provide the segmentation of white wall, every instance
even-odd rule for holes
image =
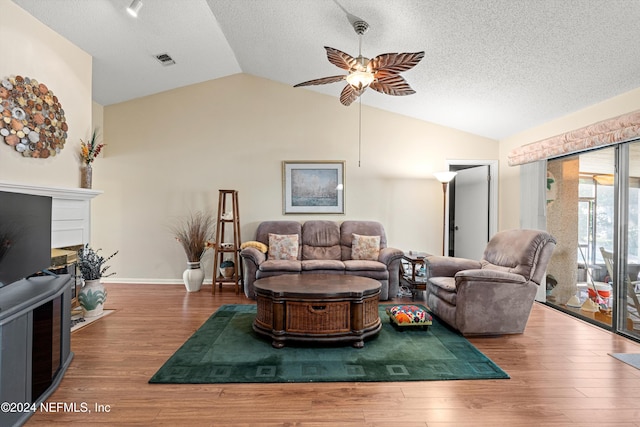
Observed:
[[[363,107],[362,164],[358,167],[358,105],[346,109],[337,98],[243,74],[233,76],[190,86],[104,108],[105,152],[94,164],[94,188],[105,192],[93,202],[93,240],[106,250],[121,250],[112,269],[119,273],[113,280],[149,282],[178,281],[185,266],[185,256],[166,228],[173,220],[191,210],[208,209],[216,214],[219,189],[238,189],[242,240],[252,240],[259,221],[280,219],[303,220],[314,218],[335,220],[356,219],[378,220],[384,224],[390,245],[406,250],[413,249],[440,253],[442,218],[441,186],[432,175],[433,171],[445,168],[447,159],[475,159],[498,158],[498,145],[496,141],[372,108]],[[282,160],[346,160],[345,197],[346,215],[282,215]],[[205,261],[207,279],[211,277],[211,253]],[[366,96],[385,96],[374,93]]]
[[[79,186],[79,165],[78,152],[81,138],[85,139],[90,135],[92,106],[91,99],[92,57],[54,32],[9,0],[0,0],[0,39],[3,43],[2,56],[0,63],[0,79],[19,75],[33,78],[46,85],[58,98],[64,110],[69,130],[64,148],[59,155],[45,159],[25,158],[12,147],[4,143],[0,143],[0,181],[73,188]]]

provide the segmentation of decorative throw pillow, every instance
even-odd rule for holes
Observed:
[[[268,259],[273,260],[296,260],[298,256],[298,234],[288,235],[281,235],[269,233],[269,238]]]
[[[380,236],[364,236],[353,233],[352,250],[351,258],[355,260],[378,260],[380,248]]]
[[[268,247],[264,244],[260,242],[256,241],[248,241],[243,243],[242,243],[240,247],[241,250],[247,248],[251,247],[256,249],[263,253],[267,253]]]

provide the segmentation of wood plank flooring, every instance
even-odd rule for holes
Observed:
[[[142,426],[385,426],[393,425],[441,427],[466,426],[640,426],[640,371],[609,356],[610,352],[640,352],[640,345],[537,303],[524,334],[494,338],[474,338],[469,340],[511,375],[509,380],[452,381],[432,382],[190,385],[147,384],[148,379],[221,304],[254,303],[227,287],[213,295],[209,285],[197,293],[186,293],[183,285],[141,285],[107,284],[108,296],[106,307],[116,312],[73,333],[70,341],[75,356],[60,386],[48,401],[60,404],[58,412],[37,412],[25,425]],[[84,403],[91,412],[81,412]],[[79,411],[68,411],[74,403]],[[101,404],[102,412],[95,410]]]

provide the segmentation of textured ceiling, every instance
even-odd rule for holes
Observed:
[[[640,87],[639,0],[396,0],[392,1],[339,0],[344,10],[367,21],[371,27],[362,40],[362,55],[372,57],[382,53],[426,51],[425,59],[413,69],[402,73],[417,94],[403,97],[388,96],[369,90],[362,96],[364,104],[496,139],[500,139]],[[124,12],[131,0],[13,0],[14,2],[94,57],[93,96],[97,103],[108,105],[166,90],[242,72],[291,85],[316,78],[343,73],[327,61],[324,45],[358,55],[358,38],[340,6],[332,0],[145,0],[137,20]],[[343,85],[335,84],[292,89],[318,91],[338,98]],[[177,63],[165,68],[154,59],[155,54],[169,53]]]

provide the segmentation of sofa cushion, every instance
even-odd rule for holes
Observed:
[[[269,241],[268,260],[297,260],[298,252],[298,234],[282,235],[270,233],[269,236]]]
[[[382,263],[377,261],[365,260],[345,260],[343,262],[347,271],[387,271],[386,265]]]
[[[302,227],[301,223],[297,221],[264,221],[259,224],[256,231],[256,237],[254,240],[262,243],[268,246],[269,244],[269,234],[289,235],[297,233],[299,242],[302,241],[301,237]],[[298,259],[301,259],[301,245],[299,245]]]
[[[354,275],[380,280],[388,280],[389,276],[389,273],[384,263],[376,261],[364,260],[345,260],[343,262],[345,266],[345,274]]]
[[[340,237],[339,225],[335,221],[317,220],[311,220],[304,223],[302,227],[302,260],[326,259],[331,260],[341,260]]]
[[[387,247],[387,242],[385,232],[382,224],[376,221],[351,221],[344,221],[340,227],[340,236],[341,254],[342,260],[347,260],[351,259],[352,251],[353,233],[364,236],[380,236],[380,249],[383,249]]]
[[[259,271],[268,272],[282,271],[283,272],[301,272],[301,262],[297,260],[268,260],[260,264]]]
[[[325,260],[321,259],[319,260],[303,260],[301,263],[301,267],[302,271],[332,270],[336,270],[343,273],[345,269],[345,266],[343,262],[338,260]]]
[[[368,260],[377,261],[379,256],[380,248],[380,236],[365,236],[353,233],[352,248],[351,258],[354,260]]]

